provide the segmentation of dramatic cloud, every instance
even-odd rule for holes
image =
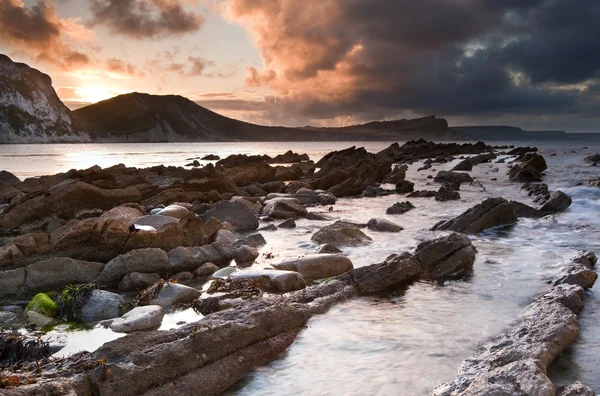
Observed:
[[[115,73],[121,75],[136,76],[143,77],[144,73],[137,70],[135,66],[130,63],[128,63],[116,58],[108,59],[106,64],[108,72]]]
[[[90,59],[87,55],[76,50],[72,45],[72,41],[84,41],[94,39],[94,34],[80,24],[74,19],[62,19],[58,18],[54,9],[51,4],[45,1],[39,1],[29,9],[21,0],[0,0],[0,41],[3,45],[11,47],[17,52],[21,52],[43,61],[53,63],[65,69],[72,69],[89,63]]]
[[[153,38],[160,38],[168,36],[177,35],[198,31],[204,22],[202,16],[185,10],[181,0],[89,0],[93,17],[91,23],[95,25],[107,25],[111,32],[138,39]]]
[[[507,115],[590,116],[589,109],[600,108],[596,87],[600,80],[600,36],[597,32],[600,19],[600,3],[596,0],[580,0],[575,4],[569,0],[420,0],[307,0],[300,2],[293,0],[228,0],[225,6],[226,16],[248,28],[255,40],[264,62],[264,69],[249,68],[248,86],[267,87],[278,97],[270,102],[269,117],[278,112],[298,121],[350,116],[362,120],[391,117],[405,112],[457,117],[478,115],[482,117],[502,117]]]

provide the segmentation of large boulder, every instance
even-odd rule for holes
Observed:
[[[364,245],[372,242],[372,239],[361,231],[357,226],[351,223],[343,221],[335,221],[337,222],[324,227],[311,236],[311,240],[319,244],[331,244],[339,247],[340,246],[349,245],[351,246]]]
[[[115,332],[119,332],[126,333],[155,328],[161,325],[165,312],[162,307],[157,305],[150,305],[148,306],[137,307],[123,315],[123,316],[112,321],[110,325],[110,329]]]
[[[235,262],[240,266],[247,266],[253,263],[259,256],[259,252],[254,248],[246,245],[242,245],[237,249],[233,255]]]
[[[122,297],[118,294],[103,290],[93,290],[86,303],[84,304],[79,313],[77,319],[85,323],[91,323],[119,317],[123,312],[125,306],[125,302]]]
[[[213,208],[204,213],[203,218],[205,222],[212,218],[215,218],[221,222],[228,222],[234,226],[237,231],[248,231],[257,229],[259,224],[258,220],[251,210],[246,207],[243,203],[237,202],[220,201],[215,204]]]
[[[435,199],[437,201],[443,202],[445,201],[460,200],[461,197],[459,192],[453,189],[447,184],[443,184],[440,188],[436,194]]]
[[[542,212],[557,213],[566,211],[572,203],[572,199],[566,194],[559,190],[554,192],[541,208],[539,210]]]
[[[473,178],[467,173],[460,172],[446,171],[439,171],[437,175],[434,177],[434,181],[443,184],[447,183],[451,185],[457,183],[460,185],[462,183],[468,183],[473,182]]]
[[[268,202],[264,208],[262,214],[271,218],[276,219],[286,219],[291,218],[295,219],[305,217],[308,213],[307,209],[300,205],[297,200],[289,198],[280,198]]]
[[[508,173],[509,180],[519,182],[533,182],[540,181],[543,176],[543,172],[547,169],[547,165],[543,156],[537,153],[527,153],[517,159],[517,163],[512,166]]]
[[[295,271],[275,270],[250,270],[246,271],[240,271],[232,273],[229,279],[236,280],[242,280],[249,281],[262,290],[268,292],[281,293],[285,293],[302,289],[306,287],[306,283],[304,278],[301,273]]]
[[[82,261],[66,257],[54,258],[32,264],[26,267],[25,285],[29,292],[54,291],[62,290],[67,284],[89,283],[94,281],[100,274],[104,266],[102,263]]]
[[[469,234],[481,232],[490,228],[516,223],[518,220],[516,212],[510,202],[500,197],[489,198],[474,207],[469,209],[459,216],[453,219],[447,221],[443,221],[435,225],[431,230],[446,230],[460,232]]]
[[[147,248],[128,252],[113,259],[106,264],[100,274],[96,279],[95,282],[101,285],[116,287],[121,278],[134,272],[145,273],[167,273],[171,271],[172,267],[167,253],[161,249],[153,248]]]
[[[280,270],[293,271],[299,272],[303,277],[313,279],[323,278],[340,275],[353,269],[353,265],[350,259],[342,255],[332,254],[318,254],[314,255],[310,255],[295,259],[290,259],[273,265],[273,267]]]

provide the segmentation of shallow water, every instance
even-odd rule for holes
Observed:
[[[226,393],[232,395],[272,395],[291,394],[314,395],[428,395],[436,385],[454,378],[462,360],[477,352],[477,348],[514,321],[523,307],[548,288],[546,282],[560,270],[561,264],[584,248],[600,254],[600,189],[576,186],[577,182],[600,176],[598,168],[585,166],[583,157],[600,151],[599,144],[583,150],[579,144],[553,142],[539,145],[549,167],[545,180],[551,191],[561,189],[573,198],[573,204],[566,213],[539,220],[524,219],[513,227],[488,232],[472,237],[478,253],[472,278],[450,281],[442,285],[419,282],[385,296],[354,299],[331,309],[327,314],[314,317],[285,355],[268,365],[251,372]],[[471,173],[488,189],[484,193],[477,188],[462,185],[461,201],[440,203],[430,198],[411,199],[417,208],[401,216],[385,216],[385,209],[395,202],[406,200],[401,196],[338,200],[330,215],[363,223],[373,217],[387,218],[403,226],[405,230],[397,234],[364,231],[374,239],[370,245],[343,249],[357,267],[379,262],[391,254],[413,249],[421,241],[439,234],[424,230],[439,221],[453,217],[487,197],[498,195],[531,204],[530,199],[519,190],[520,184],[507,183],[505,164],[480,164]],[[187,158],[213,153],[223,156],[236,152],[255,154],[278,154],[290,149],[307,153],[315,160],[331,150],[349,147],[348,143],[321,143],[237,143],[129,145],[59,145],[67,148],[62,150],[55,146],[11,146],[22,155],[35,151],[47,154],[62,151],[62,155],[51,157],[6,157],[6,151],[1,151],[0,166],[21,176],[38,175],[45,169],[85,168],[98,163],[105,166],[122,162],[133,167],[161,164],[183,165]],[[600,352],[600,292],[587,292],[586,306],[580,318],[582,330],[579,340],[550,369],[551,378],[558,384],[580,380],[600,392],[598,368]],[[317,248],[310,240],[312,233],[328,222],[299,220],[297,229],[262,232],[268,244],[261,249],[261,253],[272,252],[276,257],[272,259],[260,258],[255,266],[263,267],[282,259],[312,252]],[[411,164],[406,178],[416,183],[415,189],[437,189],[425,176],[453,167],[455,163],[434,165],[433,170],[417,172],[420,163]],[[180,321],[192,322],[201,319],[190,311],[168,315],[161,329],[173,328]],[[376,152],[390,143],[368,142],[366,148]],[[97,340],[113,335],[95,330],[86,337]],[[98,345],[83,341],[75,346],[95,349]],[[13,158],[28,158],[24,166]],[[82,158],[82,153],[87,150],[91,158]],[[326,206],[310,210],[327,211]],[[495,167],[501,168],[498,173],[490,172]]]

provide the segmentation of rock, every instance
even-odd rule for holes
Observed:
[[[155,214],[143,216],[137,218],[132,221],[132,224],[143,226],[147,226],[151,227],[156,230],[160,230],[169,225],[178,223],[178,219],[174,217],[170,216],[161,215]],[[160,209],[155,213],[159,213],[165,209]],[[151,213],[155,211],[153,210]]]
[[[126,303],[120,295],[108,291],[95,289],[91,294],[85,305],[81,309],[78,319],[84,323],[90,323],[120,317]]]
[[[292,152],[292,150],[288,150],[285,154],[275,156],[275,157],[270,160],[271,163],[295,163],[305,161],[309,161],[310,159],[308,155],[306,154],[300,154]]]
[[[3,305],[5,306],[0,306],[0,312],[10,312],[20,316],[24,314],[24,310],[21,306],[15,305]]]
[[[212,161],[216,161],[220,160],[220,157],[218,155],[210,154],[201,158],[201,160]]]
[[[316,195],[315,191],[312,189],[306,187],[302,187],[295,191],[295,194],[302,195]]]
[[[471,171],[473,168],[473,164],[470,159],[466,159],[460,162],[455,166],[452,169],[452,171]]]
[[[0,172],[0,186],[7,186],[16,184],[21,182],[21,181],[18,177],[7,171],[3,170],[1,171]]]
[[[460,194],[456,191],[455,191],[450,187],[446,184],[445,184],[440,187],[440,188],[437,193],[434,200],[444,202],[442,201],[460,200]]]
[[[593,187],[600,187],[600,179],[590,179],[586,184]]]
[[[518,218],[543,218],[546,214],[534,208],[520,202],[514,201],[510,201],[511,204]]]
[[[526,183],[520,188],[528,192],[528,196],[532,196],[534,202],[538,203],[542,203],[547,201],[550,197],[550,195],[547,184],[543,183]]]
[[[542,173],[547,169],[547,166],[544,158],[540,154],[534,153],[527,153],[518,159],[518,163],[512,166],[508,173],[509,180],[521,182],[531,182],[540,181],[543,175]]]
[[[287,229],[292,228],[296,228],[296,224],[294,220],[295,219],[289,219],[279,224],[278,227],[281,228]]]
[[[42,328],[50,325],[56,323],[56,320],[52,318],[34,311],[28,311],[24,314],[28,322]]]
[[[589,156],[585,158],[584,159],[585,162],[590,164],[595,165],[600,162],[600,153],[596,153],[596,154]]]
[[[416,191],[407,195],[406,197],[409,198],[427,198],[434,197],[437,195],[437,191],[421,190],[420,191]]]
[[[359,228],[352,224],[344,221],[337,221],[334,223],[324,227],[315,233],[311,238],[312,241],[321,244],[332,244],[339,247],[345,245],[355,246],[367,244],[373,241],[372,239],[363,233]]]
[[[246,280],[251,282],[260,289],[264,291],[276,293],[285,293],[303,289],[306,287],[306,283],[301,273],[293,271],[275,270],[250,270],[248,271],[239,271],[231,275],[229,279],[236,280]]]
[[[404,164],[402,164],[394,167],[388,176],[384,179],[384,183],[398,184],[400,182],[405,179],[406,172],[408,169],[408,165]]]
[[[274,231],[278,230],[278,228],[277,226],[273,224],[270,224],[264,227],[259,228],[258,231]]]
[[[195,277],[203,277],[208,276],[213,274],[220,269],[219,268],[219,267],[213,263],[208,262],[203,264],[194,271],[193,273]]]
[[[233,267],[226,267],[221,269],[220,269],[212,274],[211,278],[214,279],[226,278],[230,276],[233,273],[237,271],[237,269]]]
[[[101,285],[112,286],[117,286],[122,277],[134,272],[147,273],[156,273],[169,272],[172,268],[169,258],[166,252],[161,249],[153,248],[134,250],[119,256],[113,259],[106,264],[95,282]]]
[[[46,316],[51,318],[55,317],[58,311],[57,305],[47,294],[39,293],[30,300],[25,309],[26,313],[30,311],[38,313]]]
[[[295,219],[305,217],[309,212],[303,207],[294,199],[279,199],[274,201],[270,201],[264,208],[262,214],[271,218],[276,219],[288,219],[290,218]]]
[[[473,181],[473,178],[469,174],[465,173],[449,171],[439,171],[437,175],[435,176],[434,181],[443,184],[447,183],[451,185],[455,183],[461,184],[462,183],[469,183]]]
[[[10,300],[20,298],[26,298],[29,293],[25,287],[25,282],[26,272],[24,268],[19,268],[19,269],[0,272],[0,298],[3,299]]]
[[[353,265],[350,259],[342,255],[330,254],[318,254],[314,255],[310,255],[295,259],[287,260],[273,265],[273,267],[280,270],[293,271],[299,272],[303,277],[313,279],[325,278],[342,274],[353,269]]]
[[[410,201],[407,201],[403,202],[398,202],[394,203],[391,207],[386,210],[386,214],[390,215],[401,214],[405,213],[415,208],[415,207]]]
[[[259,233],[255,233],[257,234],[252,234],[247,236],[247,237],[239,239],[234,244],[235,247],[240,247],[243,245],[247,245],[254,248],[258,248],[258,247],[266,245],[266,241],[263,236]]]
[[[169,281],[172,282],[183,283],[193,279],[194,275],[190,272],[186,271],[181,272],[177,273],[169,278]]]
[[[377,218],[372,218],[367,223],[367,227],[372,230],[376,231],[385,232],[400,232],[404,228],[392,222],[385,219]]]
[[[229,222],[239,231],[248,231],[258,229],[258,220],[251,210],[247,208],[244,204],[237,202],[219,201],[209,210],[204,213],[203,218],[205,222],[211,218],[215,218],[221,222]]]
[[[542,212],[557,213],[566,211],[572,203],[572,198],[559,190],[554,192],[546,202],[539,210]]]
[[[26,267],[25,285],[30,292],[51,291],[56,291],[61,290],[69,284],[88,283],[93,282],[100,274],[104,266],[102,263],[90,262],[72,259],[67,257],[61,257],[35,263]]]
[[[168,256],[171,266],[171,271],[193,271],[208,261],[205,253],[210,252],[212,255],[212,259],[220,260],[221,255],[209,245],[199,247],[178,247],[168,252]]]
[[[481,232],[490,228],[516,223],[518,219],[514,209],[510,202],[500,197],[495,198],[489,198],[474,207],[469,209],[459,216],[451,220],[441,222],[435,225],[431,230],[446,230],[460,232],[470,234]]]
[[[121,280],[118,285],[118,291],[137,291],[142,290],[160,281],[161,277],[155,273],[142,273],[134,272],[130,274],[125,276]]]
[[[315,212],[308,212],[305,218],[309,220],[320,221],[329,221],[333,220],[333,218],[324,214]]]
[[[126,333],[159,327],[162,322],[165,313],[162,307],[157,305],[150,305],[148,306],[137,307],[126,313],[121,317],[116,319],[111,323],[110,328],[112,331]]]
[[[399,194],[403,194],[412,192],[414,189],[414,183],[405,180],[401,180],[396,184],[395,191]]]
[[[582,383],[580,381],[576,381],[576,382],[567,386],[561,388],[557,390],[557,396],[595,396],[596,394],[590,387],[586,386]]]
[[[234,243],[236,239],[235,235],[230,231],[228,230],[222,229],[217,231],[215,235],[214,242],[221,244],[226,244],[230,245]]]
[[[234,254],[234,259],[238,265],[246,265],[250,264],[255,261],[256,257],[258,259],[259,253],[256,249],[246,245],[243,245],[236,250]]]
[[[553,283],[554,286],[565,284],[576,285],[581,287],[585,290],[592,288],[598,276],[596,272],[593,269],[598,260],[596,256],[592,253],[588,253],[579,256],[570,263],[563,267],[559,276]]]
[[[177,304],[187,303],[192,301],[200,296],[200,291],[194,288],[176,283],[167,282],[155,285],[150,288],[158,287],[159,290],[157,294],[146,300],[146,299],[140,301],[140,305],[158,305],[164,308],[169,308]],[[150,289],[147,289],[139,294],[141,295],[145,294]],[[138,295],[138,300],[142,300],[139,297]]]
[[[319,249],[318,254],[335,253],[342,253],[342,250],[335,246],[331,244],[325,244]]]
[[[9,327],[12,324],[19,320],[20,316],[15,313],[6,311],[0,311],[0,329],[5,329]]]

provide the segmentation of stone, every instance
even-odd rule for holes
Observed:
[[[466,159],[460,162],[452,168],[452,171],[471,171],[473,168],[473,164],[469,158]]]
[[[353,224],[343,221],[335,221],[337,222],[324,227],[315,233],[311,238],[312,241],[321,244],[332,244],[339,247],[345,245],[353,246],[364,245],[372,242],[371,238],[363,233],[360,229]]]
[[[415,208],[415,207],[410,201],[406,201],[404,202],[398,202],[394,203],[391,207],[386,210],[386,214],[390,215],[403,214]]]
[[[293,220],[295,219],[289,219],[283,222],[278,225],[278,228],[290,229],[291,228],[296,228],[296,222]]]
[[[400,232],[404,228],[388,220],[379,218],[372,218],[367,223],[367,227],[372,230],[376,231],[385,232]]]
[[[13,185],[21,182],[21,180],[13,174],[7,171],[3,170],[1,171],[0,172],[0,186],[4,186]]]
[[[220,229],[222,230],[219,230],[215,233],[214,242],[221,244],[226,244],[230,245],[234,243],[236,239],[235,235],[231,231],[224,229]]]
[[[219,268],[219,267],[213,263],[208,262],[203,264],[194,271],[193,273],[195,277],[203,277],[208,276],[213,274],[220,269]]]
[[[80,311],[79,316],[77,319],[84,323],[91,323],[119,317],[124,309],[125,303],[122,297],[118,294],[103,290],[96,289],[92,291],[91,295]]]
[[[155,328],[159,327],[162,322],[165,313],[162,307],[157,305],[149,305],[145,306],[137,307],[126,313],[123,316],[112,321],[110,328],[112,331],[117,332],[126,333]]]
[[[546,202],[539,210],[542,212],[557,213],[566,211],[572,203],[572,199],[566,194],[559,190],[551,194],[550,198]]]
[[[299,204],[297,200],[293,199],[276,199],[268,202],[264,208],[262,214],[271,218],[276,219],[288,219],[290,218],[295,219],[307,216],[308,211],[304,207]]]
[[[258,248],[258,247],[266,245],[266,241],[262,235],[263,234],[257,233],[256,234],[252,234],[245,237],[237,240],[233,245],[237,247],[241,247],[243,245],[247,245],[254,248]]]
[[[234,254],[234,258],[235,262],[239,265],[246,265],[250,264],[255,261],[259,257],[259,253],[256,249],[246,245],[243,245],[236,250]]]
[[[246,271],[240,271],[233,273],[229,278],[233,280],[246,280],[251,282],[263,291],[277,293],[285,293],[303,289],[306,287],[306,283],[301,273],[293,271],[275,270],[250,270]]]
[[[197,247],[180,247],[173,249],[168,252],[168,257],[172,271],[192,271],[208,261],[204,253],[211,247],[208,244],[207,246]],[[217,259],[220,258],[220,254],[216,250],[214,256],[218,256]]]
[[[427,198],[434,197],[438,194],[437,193],[436,191],[424,190],[420,190],[409,194],[405,197],[410,198]]]
[[[157,215],[162,216],[167,216],[172,217],[177,219],[181,219],[189,215],[189,210],[183,206],[172,204],[163,209],[159,212],[158,211]]]
[[[41,328],[48,326],[52,324],[56,323],[56,320],[52,318],[34,311],[28,311],[25,313],[25,317],[29,323],[33,324]]]
[[[414,183],[404,180],[400,180],[396,185],[395,189],[396,193],[401,194],[409,193],[413,191],[414,191]]]
[[[325,244],[319,249],[318,254],[337,253],[342,253],[342,250],[335,246],[336,245],[329,244]]]
[[[202,160],[209,161],[216,161],[220,160],[220,157],[218,155],[210,154],[201,158]]]
[[[160,290],[156,296],[148,301],[145,301],[143,305],[158,305],[164,308],[169,308],[176,304],[188,303],[199,297],[201,293],[200,291],[194,288],[177,283],[165,282],[160,288]]]
[[[458,182],[459,184],[464,183],[469,183],[473,181],[473,178],[469,174],[460,172],[446,171],[439,171],[437,175],[434,177],[434,181],[442,184],[447,183],[452,184]]]
[[[388,176],[384,179],[384,183],[398,184],[400,182],[405,179],[406,172],[408,169],[408,165],[404,164],[402,164],[394,167]]]
[[[156,230],[160,230],[166,226],[170,224],[178,224],[178,219],[174,217],[170,216],[155,214],[153,215],[151,211],[151,215],[142,216],[137,218],[132,221],[132,225],[133,224],[141,226],[149,226]],[[161,209],[157,213],[163,210]]]
[[[563,284],[577,285],[586,290],[587,290],[593,287],[598,276],[596,272],[593,269],[597,261],[597,257],[592,253],[587,253],[579,256],[574,259],[568,264],[562,268],[558,278],[554,280],[553,286],[557,286]]]
[[[4,329],[9,327],[12,324],[19,320],[20,316],[15,313],[6,311],[0,311],[0,329]]]
[[[174,274],[174,275],[169,278],[169,282],[174,282],[183,283],[193,279],[194,275],[191,272],[185,271]]]
[[[214,279],[226,278],[230,276],[233,273],[237,271],[237,269],[233,267],[226,267],[221,269],[220,269],[212,274],[211,278]]]
[[[25,298],[28,293],[25,287],[26,272],[24,268],[17,268],[19,269],[4,271],[0,272],[0,298],[10,300],[10,299]]]
[[[55,317],[58,311],[57,305],[47,294],[43,293],[38,293],[30,300],[25,309],[25,312],[33,311],[51,318]]]
[[[440,187],[435,197],[435,200],[440,202],[456,200],[460,200],[461,197],[459,193],[450,187],[446,184],[445,184]]]
[[[516,201],[510,201],[511,204],[518,218],[543,218],[546,214],[532,207],[520,202]]]
[[[594,165],[600,162],[600,153],[596,153],[596,154],[588,156],[584,158],[584,162]]]
[[[102,263],[82,261],[66,257],[61,257],[35,263],[26,267],[26,271],[25,284],[30,292],[51,291],[56,291],[61,290],[69,284],[89,283],[94,281],[100,274],[104,266]]]
[[[258,228],[258,220],[251,210],[246,207],[243,203],[237,202],[219,201],[210,209],[203,214],[203,218],[206,223],[210,218],[215,218],[221,222],[228,222],[232,224],[237,231],[250,231]]]
[[[164,250],[155,248],[142,249],[134,250],[119,256],[109,261],[105,266],[95,282],[101,285],[112,286],[117,286],[122,277],[134,272],[149,273],[154,273],[169,272],[172,267],[167,254]]]
[[[486,199],[479,204],[469,209],[457,217],[451,220],[441,222],[435,225],[431,230],[446,230],[460,232],[470,234],[478,233],[488,229],[504,225],[515,224],[518,220],[517,215],[513,207],[510,202],[500,197]]]
[[[134,272],[127,275],[122,278],[117,287],[119,291],[137,291],[142,290],[160,281],[161,277],[155,273],[142,273]]]
[[[577,381],[572,384],[568,385],[557,390],[557,396],[594,396],[597,394],[591,388],[585,385],[579,381]]]
[[[295,259],[287,260],[273,265],[273,267],[280,270],[293,271],[300,272],[305,278],[316,279],[337,276],[353,269],[353,265],[350,259],[342,255],[332,254],[317,254],[315,255],[310,255]]]
[[[512,166],[508,173],[509,180],[519,182],[531,182],[540,181],[543,175],[543,173],[547,168],[545,160],[539,153],[526,153],[517,159],[518,163]]]

